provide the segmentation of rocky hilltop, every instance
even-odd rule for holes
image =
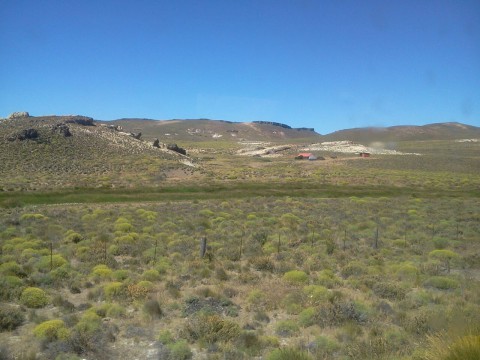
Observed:
[[[118,126],[98,123],[93,118],[79,115],[33,117],[26,113],[15,113],[0,122],[0,171],[2,175],[0,182],[0,191],[27,190],[64,187],[123,187],[139,180],[154,186],[177,177],[191,176],[196,170],[195,165],[186,154],[186,150],[175,144],[164,144],[159,142],[155,147],[153,142],[141,139],[141,134],[127,132]]]

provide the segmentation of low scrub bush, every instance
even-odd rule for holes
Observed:
[[[22,304],[30,308],[41,308],[47,305],[49,301],[47,295],[44,290],[34,287],[29,287],[24,289],[20,297],[20,300]]]
[[[298,270],[293,270],[286,272],[283,277],[283,279],[292,284],[297,285],[306,283],[308,280],[308,276],[305,272]]]
[[[19,308],[11,306],[4,304],[0,304],[0,331],[9,331],[13,330],[22,324],[25,320],[25,316]]]
[[[119,282],[110,282],[103,287],[104,293],[106,298],[109,300],[119,299],[122,295],[123,291],[123,283]]]
[[[313,360],[313,359],[307,352],[293,348],[285,348],[281,349],[276,349],[267,355],[266,360]]]
[[[406,294],[406,290],[397,284],[396,283],[376,282],[372,288],[373,292],[379,297],[391,300],[403,300]]]
[[[274,263],[269,256],[258,256],[260,257],[255,257],[250,260],[250,262],[253,268],[259,271],[267,271],[272,272],[276,269]]]
[[[65,340],[69,338],[70,332],[66,327],[63,321],[58,319],[54,319],[56,320],[51,320],[43,322],[34,328],[33,332],[35,336],[41,339],[49,341],[60,340]]]
[[[361,276],[366,274],[367,273],[367,269],[364,265],[357,261],[353,261],[351,262],[342,268],[341,272],[343,277],[346,278],[353,276]]]
[[[160,274],[157,270],[153,269],[149,269],[151,270],[147,270],[142,274],[142,278],[147,281],[152,282],[160,280]]]
[[[94,278],[103,279],[108,279],[112,277],[113,271],[106,265],[102,264],[94,267],[92,274]]]
[[[322,303],[327,300],[328,300],[330,294],[328,289],[322,286],[318,285],[308,285],[303,288],[303,292],[307,298],[307,302],[312,305],[317,305]]]
[[[67,264],[67,260],[64,259],[61,255],[55,254],[52,256],[48,255],[44,256],[42,256],[36,265],[36,268],[41,272],[46,272],[50,270],[58,268],[66,264]]]
[[[312,307],[310,307],[305,309],[300,312],[298,320],[300,325],[304,327],[307,327],[315,324],[316,309]]]
[[[116,318],[121,318],[125,316],[126,314],[126,309],[122,306],[118,304],[111,304],[111,306],[107,309],[106,314],[107,317]]]
[[[8,301],[17,299],[21,294],[23,290],[23,283],[21,279],[15,276],[9,275],[5,276],[0,276],[0,299]]]
[[[210,315],[208,314],[201,313],[194,316],[187,321],[185,328],[185,332],[192,341],[198,341],[204,344],[213,344],[219,342],[227,342],[236,338],[240,333],[240,328],[238,324],[219,315],[215,314]]]
[[[457,280],[446,277],[440,276],[432,276],[424,282],[424,286],[427,287],[431,287],[442,290],[450,290],[455,289],[459,287],[459,284]]]
[[[295,321],[291,320],[285,320],[277,322],[275,330],[276,334],[283,337],[288,337],[293,335],[300,330],[299,329],[299,328]]]
[[[143,306],[143,312],[148,316],[153,319],[159,318],[161,317],[163,313],[160,305],[158,301],[153,299],[150,299],[145,302]]]
[[[329,303],[324,305],[321,305],[318,310],[317,317],[319,324],[323,327],[327,327],[331,326],[340,325],[346,322],[351,322],[361,324],[365,323],[367,319],[367,313],[358,305],[353,302],[349,302],[341,301],[333,304]]]
[[[182,340],[177,341],[167,345],[168,351],[169,349],[169,354],[168,359],[171,360],[187,360],[192,358],[193,354],[187,342],[187,341],[182,339]]]
[[[13,261],[9,261],[2,264],[0,264],[0,274],[4,275],[17,276],[25,276],[25,273],[17,262]]]
[[[327,359],[334,356],[331,356],[340,349],[340,345],[336,341],[329,338],[325,336],[319,336],[312,342],[308,346],[310,351],[315,354],[315,358],[320,359]]]
[[[445,337],[441,335],[429,337],[429,346],[424,358],[426,360],[476,360],[480,359],[480,335],[468,335],[460,337],[449,343]]]

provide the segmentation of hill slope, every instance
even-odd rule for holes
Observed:
[[[193,167],[188,158],[170,150],[154,147],[149,143],[134,138],[127,133],[121,132],[100,124],[87,117],[79,116],[45,116],[41,117],[25,117],[1,120],[0,125],[0,168],[2,175],[0,182],[0,189],[7,190],[43,189],[47,188],[68,187],[121,187],[130,186],[133,182],[137,185],[144,183],[152,185],[170,178],[183,177],[191,174]]]
[[[243,140],[256,141],[280,141],[307,138],[314,138],[316,142],[320,136],[313,129],[301,128],[292,128],[287,125],[273,122],[258,122],[240,123],[221,120],[197,119],[172,120],[130,119],[120,119],[107,122],[109,123],[122,126],[126,131],[135,132],[142,132],[143,137],[149,139],[158,138],[162,141],[166,142],[170,141],[206,141],[214,139],[230,140],[237,141]]]
[[[328,141],[349,140],[361,143],[368,143],[376,141],[385,142],[439,140],[449,140],[475,138],[480,138],[480,128],[455,122],[453,123],[438,123],[421,126],[400,126],[373,128],[359,128],[340,130],[324,136],[324,141]]]

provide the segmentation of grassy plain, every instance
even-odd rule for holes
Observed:
[[[398,143],[398,149],[423,155],[390,156],[378,155],[366,160],[343,154],[320,154],[328,160],[313,162],[294,161],[290,153],[279,157],[256,158],[234,155],[238,145],[197,143],[192,160],[199,165],[196,175],[157,180],[154,170],[135,182],[135,167],[124,167],[99,186],[94,177],[90,186],[65,186],[75,182],[67,177],[63,185],[53,190],[5,191],[0,194],[0,332],[0,352],[4,359],[133,359],[446,359],[456,350],[462,359],[478,359],[480,328],[480,176],[479,145],[446,141]],[[205,257],[200,255],[202,237],[208,239]]]

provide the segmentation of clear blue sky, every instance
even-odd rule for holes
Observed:
[[[331,1],[309,0],[81,0],[0,0],[0,117],[15,111],[28,111],[33,115],[62,114],[81,114],[107,120],[123,117],[141,117],[159,119],[182,118],[206,118],[245,121],[261,120],[282,122],[294,126],[313,127],[322,134],[345,128],[456,121],[480,126],[480,0]]]

